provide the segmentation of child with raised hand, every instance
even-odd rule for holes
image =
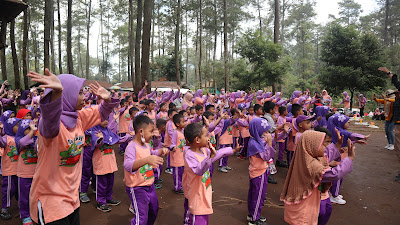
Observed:
[[[284,220],[290,224],[307,224],[314,225],[318,224],[318,218],[320,207],[321,197],[321,192],[325,192],[329,188],[330,182],[339,180],[352,171],[352,165],[355,155],[354,145],[349,140],[348,145],[349,153],[348,157],[343,160],[343,162],[336,167],[330,168],[327,160],[324,155],[325,149],[328,144],[325,140],[325,133],[314,131],[306,131],[300,138],[295,150],[292,162],[289,168],[281,196],[281,201],[284,201],[285,206],[284,213]]]
[[[250,182],[248,194],[248,213],[247,219],[250,225],[265,225],[266,218],[261,215],[262,206],[265,198],[268,182],[268,178],[270,171],[268,170],[268,161],[271,159],[275,152],[272,146],[272,137],[269,132],[270,126],[266,119],[260,118],[254,118],[249,125],[249,129],[251,137],[248,144],[248,155],[250,163],[249,170]]]
[[[14,195],[17,199],[18,193],[17,194],[18,186],[17,168],[18,162],[18,151],[16,147],[15,140],[15,136],[19,127],[20,119],[16,118],[9,118],[5,123],[0,125],[4,132],[1,136],[0,141],[0,147],[5,149],[4,150],[1,163],[2,165],[2,187],[1,191],[2,197],[2,206],[0,216],[3,220],[8,220],[12,218],[8,211],[8,208],[11,207],[11,200]]]
[[[128,145],[126,149],[124,161],[124,181],[126,186],[126,190],[131,202],[135,216],[131,219],[131,224],[147,224],[149,225],[154,224],[158,213],[158,200],[154,185],[154,174],[153,169],[163,164],[163,158],[159,157],[169,153],[168,149],[164,148],[157,150],[152,149],[149,143],[153,137],[154,124],[150,118],[146,116],[136,116],[134,123],[135,137]]]
[[[184,133],[187,143],[188,148],[184,149],[184,160],[185,166],[182,183],[185,197],[185,203],[184,205],[185,209],[184,224],[187,225],[201,224],[208,225],[209,217],[213,212],[212,205],[212,193],[211,180],[209,170],[210,165],[222,157],[232,155],[240,150],[241,146],[237,143],[236,147],[234,150],[230,147],[220,149],[216,151],[209,141],[207,135],[207,129],[197,123],[192,123],[185,128]]]
[[[99,99],[103,99],[103,102],[98,106],[82,109],[84,105],[84,101],[83,88],[85,80],[72,75],[66,74],[56,76],[47,69],[45,69],[45,76],[31,71],[28,75],[35,82],[42,83],[39,87],[46,88],[44,95],[40,101],[40,105],[42,116],[39,122],[39,134],[36,144],[38,147],[38,161],[31,188],[30,199],[30,214],[34,222],[43,224],[55,222],[57,224],[67,223],[70,224],[79,224],[79,187],[81,179],[82,169],[82,165],[81,154],[85,136],[84,131],[101,123],[101,121],[107,119],[113,108],[118,105],[119,100],[111,98],[109,92],[97,83],[90,85],[91,92]]]
[[[35,123],[31,120],[22,120],[19,125],[15,138],[16,145],[19,153],[20,159],[18,162],[17,174],[18,178],[18,196],[20,216],[24,225],[29,225],[33,223],[30,217],[29,202],[29,195],[34,174],[38,158],[37,155],[37,150],[35,147],[35,139],[36,141],[35,132],[37,131],[37,127]]]

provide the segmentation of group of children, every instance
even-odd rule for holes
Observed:
[[[227,94],[223,89],[219,95],[204,94],[198,89],[194,95],[187,91],[180,99],[180,91],[160,93],[156,90],[147,95],[147,82],[139,94],[123,96],[119,93],[110,93],[98,84],[90,84],[90,91],[84,89],[84,79],[69,75],[55,76],[46,69],[44,75],[31,72],[27,75],[46,89],[41,95],[33,89],[23,98],[10,97],[11,101],[18,98],[21,109],[17,112],[4,111],[0,119],[0,147],[4,148],[2,156],[2,219],[11,219],[8,209],[13,196],[18,196],[20,213],[23,224],[33,224],[32,220],[40,224],[79,224],[79,202],[88,203],[90,199],[87,194],[90,183],[96,195],[97,209],[106,213],[121,202],[113,198],[114,173],[118,170],[114,146],[119,143],[119,153],[124,156],[124,181],[131,204],[129,210],[134,214],[131,224],[154,224],[159,210],[156,189],[162,188],[161,172],[166,159],[166,173],[172,173],[175,194],[184,194],[184,224],[208,224],[212,212],[212,179],[215,161],[221,174],[233,169],[227,165],[229,156],[236,154],[240,160],[249,159],[248,224],[265,225],[267,219],[260,214],[266,195],[268,183],[278,183],[271,175],[277,172],[275,166],[289,168],[281,198],[285,203],[285,221],[291,224],[326,224],[331,214],[331,201],[340,204],[346,203],[339,192],[343,177],[351,171],[354,157],[354,143],[364,144],[368,136],[347,132],[349,116],[331,113],[328,106],[317,106],[310,112],[311,106],[316,101],[300,91],[295,91],[289,100],[282,99],[282,92],[273,93],[260,90],[254,93],[239,91]],[[179,110],[176,106],[177,100],[181,106]],[[282,160],[286,151],[287,161]],[[2,99],[3,104],[10,103]]]

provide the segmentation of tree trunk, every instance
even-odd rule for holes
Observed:
[[[199,0],[199,55],[198,72],[200,84],[200,90],[202,87],[202,75],[201,71],[202,63],[202,0]]]
[[[186,65],[185,78],[185,82],[187,86],[188,83],[188,76],[189,64],[188,66],[189,62],[189,54],[188,37],[188,12],[186,12],[186,25],[185,23],[186,28],[185,32],[186,38]]]
[[[175,68],[177,83],[179,87],[181,84],[180,65],[179,66],[180,61],[179,47],[179,38],[180,18],[180,14],[181,0],[177,0],[176,14],[176,18],[175,41]]]
[[[61,21],[60,4],[60,0],[57,0],[58,17],[58,49],[59,69],[59,74],[61,74],[63,73],[62,66],[62,61],[61,44]]]
[[[227,0],[223,0],[223,14],[224,26],[223,30],[224,34],[224,64],[225,82],[225,91],[229,91],[229,83],[228,64],[228,49],[227,30],[227,25],[228,21],[227,20]]]
[[[1,51],[1,61],[2,77],[3,81],[7,80],[6,62],[5,49],[7,48],[3,48]],[[1,22],[1,30],[0,43],[2,43],[6,44],[6,35],[7,23],[5,22]]]
[[[275,0],[274,21],[274,42],[275,44],[279,43],[279,27],[280,29],[279,20],[279,10],[280,12],[279,5],[279,0]],[[273,83],[272,90],[274,93],[277,92],[277,83]]]
[[[285,39],[284,35],[285,21],[285,16],[286,4],[285,0],[282,0],[282,14],[281,29],[280,35],[281,39],[281,43],[283,46],[284,42],[284,37]]]
[[[72,32],[72,0],[68,0],[68,9],[67,28],[67,55],[68,73],[70,74],[74,74],[73,62],[72,53],[72,36],[71,38]]]
[[[262,36],[262,22],[261,11],[260,0],[257,0],[257,6],[259,21],[259,31]]]
[[[27,55],[28,37],[28,9],[26,9],[24,10],[23,21],[23,50],[22,57],[23,71],[24,85],[24,89],[27,90],[28,90],[29,86],[29,80],[27,76],[28,72],[28,60]]]
[[[89,48],[89,44],[90,30],[90,26],[91,8],[91,0],[89,0],[87,13],[87,30],[86,45],[87,43],[86,50],[86,62],[85,75],[86,79],[89,79],[90,75],[89,68],[90,61]]]
[[[143,4],[142,0],[137,0],[137,19],[135,47],[135,71],[134,69],[135,75],[135,86],[134,88],[136,92],[140,91],[141,87],[142,89],[141,83],[145,81],[141,81],[141,59],[140,55],[141,43],[141,38],[142,22],[143,8]]]
[[[384,36],[384,45],[387,46],[388,44],[388,32],[389,16],[389,9],[390,1],[388,0],[386,0],[385,5],[385,19]]]
[[[217,94],[217,90],[215,72],[216,57],[217,45],[218,27],[218,22],[217,5],[217,0],[214,0],[214,38],[213,55],[212,73],[213,82],[214,92],[216,94]]]
[[[15,19],[11,22],[10,29],[10,41],[11,45],[12,55],[14,70],[15,85],[15,89],[20,89],[20,77],[18,60],[15,43]]]
[[[50,51],[51,25],[52,21],[51,20],[51,10],[52,0],[46,0],[45,3],[44,25],[44,68],[46,68],[50,69]]]
[[[154,0],[145,0],[143,10],[143,25],[142,46],[142,55],[141,80],[141,84],[143,87],[146,80],[147,80],[149,84],[147,87],[147,91],[150,92],[151,86],[151,80],[149,80],[150,70],[150,64],[149,60],[150,54],[150,44],[152,13],[154,4]]]
[[[55,58],[54,41],[54,2],[55,1],[51,0],[51,9],[50,18],[51,22],[50,24],[51,26],[50,31],[50,35],[51,37],[50,42],[51,64],[51,71],[55,72],[56,65],[55,64]]]

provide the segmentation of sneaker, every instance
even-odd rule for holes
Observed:
[[[395,177],[395,181],[398,182],[400,182],[400,177]]]
[[[336,196],[340,198],[343,199],[343,196],[341,195]]]
[[[177,194],[184,194],[184,193],[183,189],[181,189],[174,192]]]
[[[4,220],[9,220],[11,219],[11,215],[9,213],[7,209],[2,209],[0,215],[0,217]]]
[[[261,222],[265,222],[266,220],[266,218],[262,216],[261,215],[259,219]],[[248,222],[252,221],[252,219],[251,215],[249,215],[248,214],[247,219]]]
[[[220,167],[219,166],[218,171],[225,173],[229,172],[227,170],[227,169],[224,168],[224,167]]]
[[[158,179],[154,182],[158,184],[164,183],[163,182],[163,180],[162,179]]]
[[[130,211],[128,212],[132,212],[130,213],[135,214],[135,212],[131,203],[130,206],[128,210]]]
[[[172,175],[173,173],[172,168],[167,168],[165,171],[165,173],[170,174]]]
[[[260,219],[256,221],[248,221],[248,225],[269,225],[267,223],[262,221]]]
[[[120,156],[121,155],[124,155],[125,151],[123,150],[124,151],[119,151]]]
[[[388,149],[390,146],[390,144],[388,144],[383,148]]]
[[[33,225],[33,223],[30,217],[22,219],[22,224],[25,225]]]
[[[331,202],[337,204],[342,205],[346,204],[346,201],[342,199],[337,196],[337,197],[330,196],[330,198]]]
[[[109,205],[105,204],[101,205],[98,203],[97,205],[97,209],[103,212],[107,212],[111,211],[111,207]]]
[[[388,150],[394,150],[394,145],[392,144],[391,143],[387,149]]]
[[[228,166],[223,167],[227,170],[232,170],[232,168]]]
[[[110,200],[106,202],[108,203],[107,204],[111,206],[117,206],[122,202],[118,200]]]
[[[162,184],[158,183],[157,184],[153,184],[155,185],[155,189],[161,189],[163,187]]]
[[[275,184],[279,183],[274,179],[274,177],[270,175],[269,177],[268,175],[268,183]]]
[[[276,161],[276,166],[281,167],[288,168],[289,167],[286,161]]]
[[[82,203],[86,203],[90,202],[90,198],[88,197],[87,193],[80,193],[79,196],[80,200]]]
[[[241,155],[240,154],[237,158],[240,160],[245,160],[247,158],[245,157]]]

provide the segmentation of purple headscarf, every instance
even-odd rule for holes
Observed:
[[[119,136],[111,131],[108,127],[103,127],[100,125],[98,125],[92,128],[91,129],[90,136],[91,134],[91,150],[93,151],[95,148],[96,143],[98,139],[99,138],[95,134],[99,131],[101,131],[103,135],[103,143],[104,143],[111,146],[115,144],[119,141]]]
[[[0,123],[1,121],[4,125],[5,121],[6,121],[8,120],[12,113],[14,113],[14,111],[10,110],[5,111],[3,114],[2,114],[0,118]]]
[[[318,122],[318,127],[327,127],[328,123],[328,121],[326,119],[326,115],[329,111],[329,107],[327,106],[317,106],[315,109],[316,117],[320,117],[320,116],[323,118],[319,121]]]
[[[293,92],[290,99],[291,103],[295,98],[299,98],[299,97],[302,92],[297,90]]]
[[[340,147],[344,147],[347,146],[347,139],[350,138],[350,137],[352,133],[344,129],[344,125],[346,124],[349,119],[349,117],[341,114],[335,114],[328,119],[328,125],[327,127],[330,132],[331,132],[332,136],[332,141],[333,143],[337,143],[337,137],[336,133],[335,128],[340,132],[340,134],[344,136],[343,145]]]
[[[235,93],[235,99],[240,98],[242,97],[242,93],[243,92],[239,91]]]
[[[78,99],[79,93],[85,82],[85,79],[77,77],[71,74],[62,74],[57,76],[61,82],[64,89],[62,93],[62,106],[61,121],[67,129],[71,129],[75,127],[77,122],[78,113],[75,109],[76,104]],[[46,88],[43,99],[52,91],[52,89]]]
[[[22,138],[26,136],[25,135],[24,133],[26,129],[30,128],[30,126],[29,126],[32,120],[26,119],[22,120],[21,119],[18,130],[15,136],[15,142],[18,150],[19,148],[19,143]],[[33,142],[30,146],[30,147],[34,147],[34,143],[36,142]],[[35,135],[34,140],[36,137]]]
[[[302,105],[302,106],[306,104],[304,103],[303,105],[302,102],[307,100],[306,99],[306,98],[302,96],[302,97],[299,98],[297,102],[297,104]]]
[[[292,104],[289,103],[287,106],[287,110],[288,114],[287,117],[293,117],[293,116],[292,112],[291,114]]]
[[[19,122],[20,122],[21,119],[16,118],[14,117],[15,118],[10,118],[5,122],[3,126],[4,126],[4,130],[5,134],[8,134],[6,135],[14,137],[15,135],[14,130],[13,132],[13,127]]]
[[[347,91],[344,91],[343,94],[345,98],[349,97]]]
[[[259,96],[261,96],[263,94],[263,90],[258,90],[256,95]]]
[[[262,152],[266,151],[264,144],[263,137],[262,138],[263,133],[269,130],[271,126],[270,125],[266,119],[260,118],[253,118],[249,125],[249,130],[251,137],[248,143],[248,157],[250,157],[259,153]]]
[[[198,97],[201,98],[202,98],[202,94],[203,90],[202,89],[198,89],[195,94],[194,98]]]
[[[267,92],[265,93],[264,93],[263,97],[266,98],[270,98],[272,94],[271,92]]]

